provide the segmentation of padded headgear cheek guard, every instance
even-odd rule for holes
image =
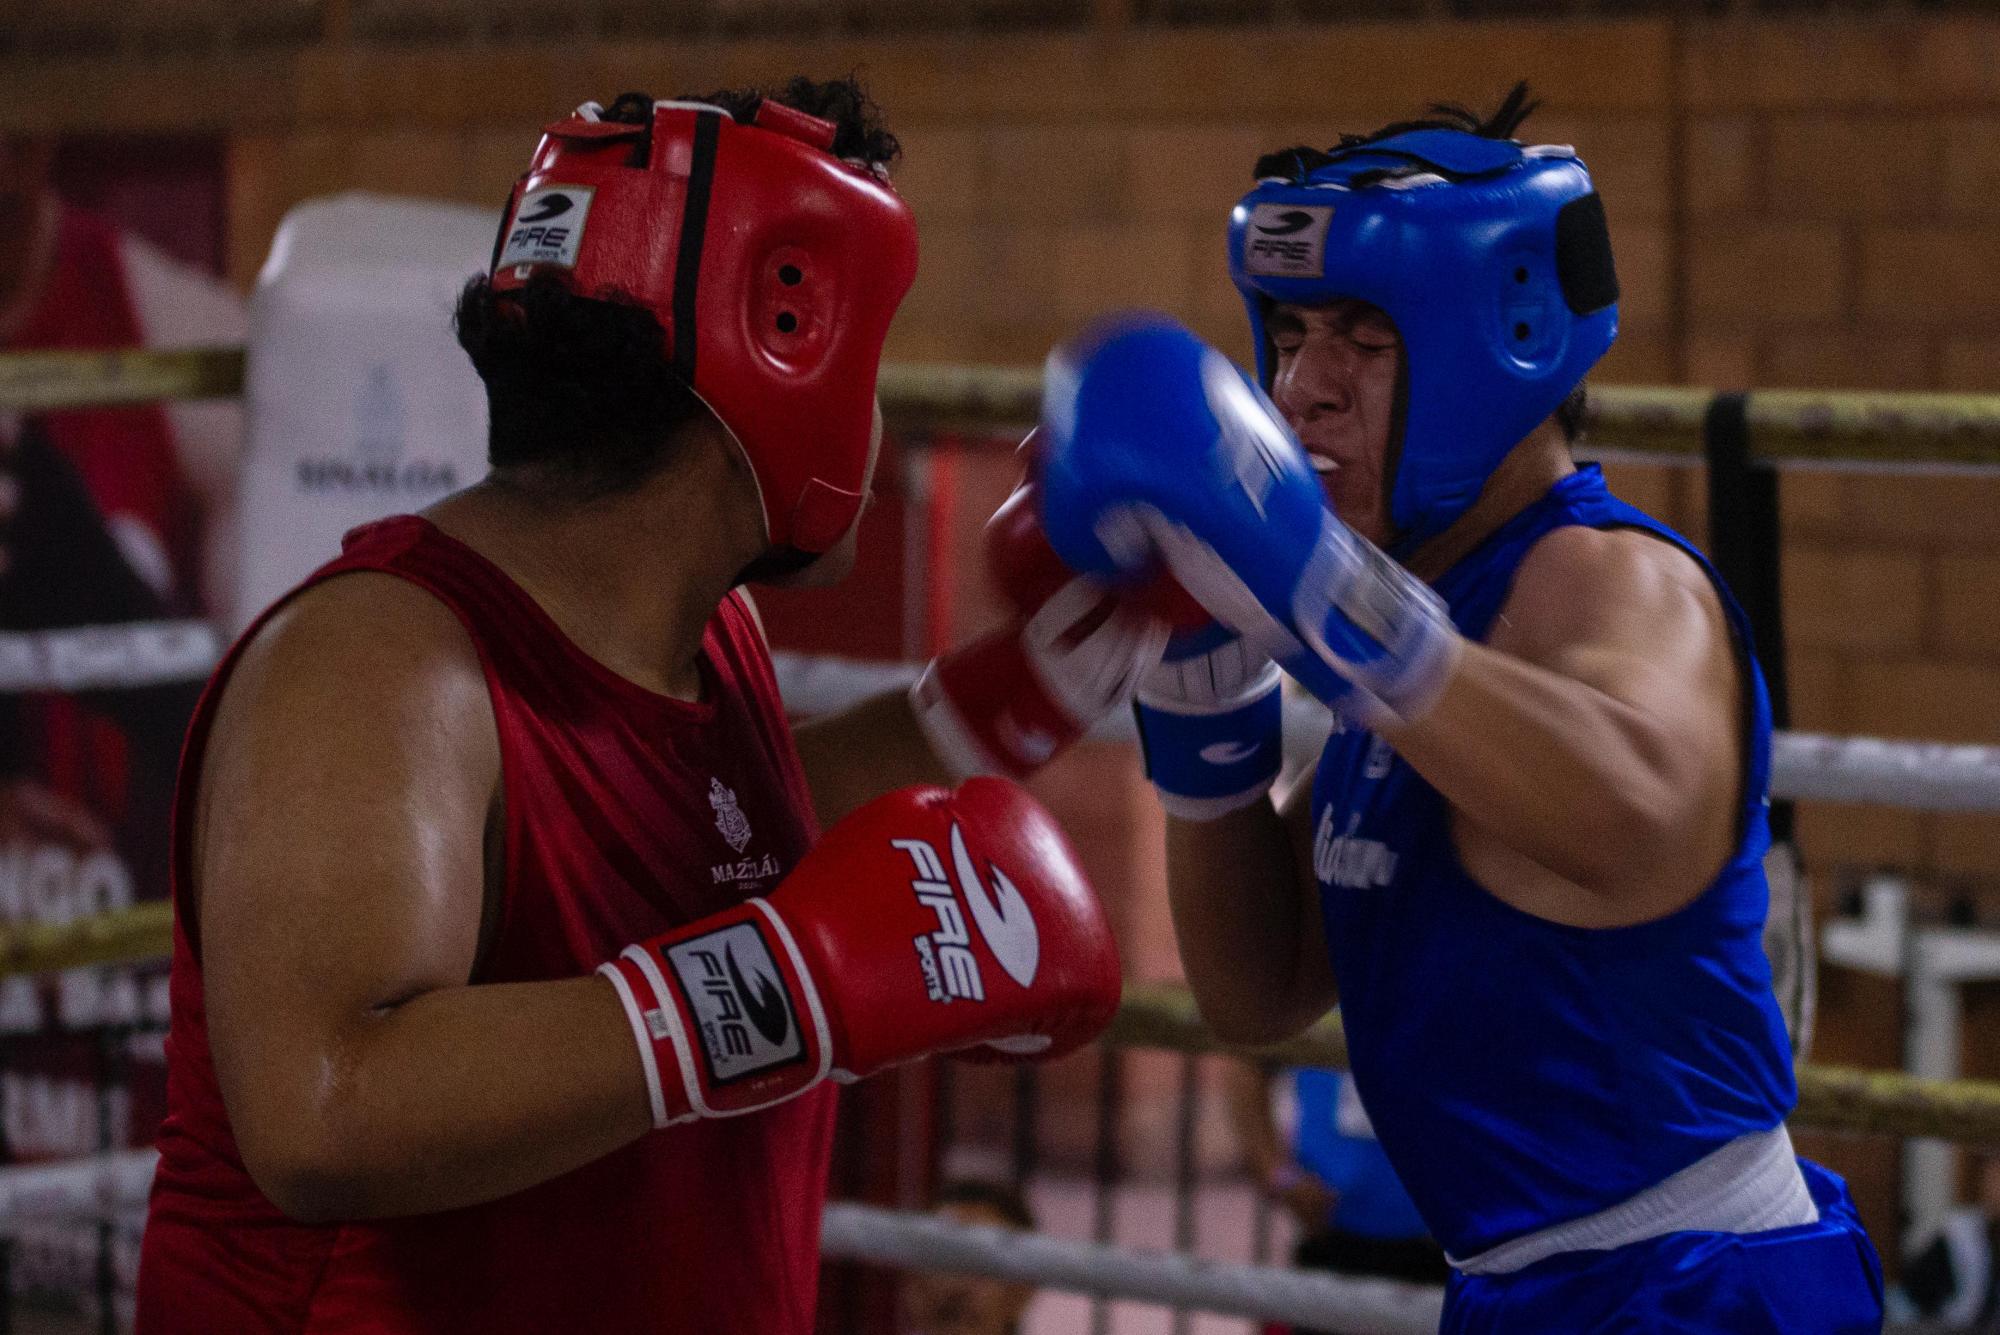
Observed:
[[[604,122],[595,103],[546,129],[530,168],[514,188],[495,247],[491,278],[497,293],[521,288],[538,270],[553,270],[580,296],[637,301],[654,315],[665,330],[672,365],[733,435],[759,486],[768,537],[774,547],[815,554],[832,548],[858,517],[865,489],[878,372],[889,323],[916,275],[917,245],[914,216],[890,186],[870,170],[833,158],[834,125],[767,100],[747,125],[714,106],[669,102],[655,103],[650,126]]]
[[[1272,303],[1315,305],[1345,298],[1370,303],[1390,317],[1403,343],[1407,380],[1400,438],[1388,443],[1393,467],[1389,510],[1401,551],[1442,531],[1467,510],[1507,453],[1565,400],[1616,338],[1618,291],[1603,207],[1583,164],[1568,147],[1532,147],[1451,130],[1417,130],[1344,149],[1295,179],[1263,179],[1234,209],[1229,236],[1231,274],[1248,308],[1263,386],[1272,389],[1276,361],[1265,318]]]

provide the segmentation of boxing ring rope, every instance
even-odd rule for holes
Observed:
[[[242,348],[214,347],[173,350],[40,351],[0,355],[0,411],[39,412],[67,409],[120,406],[170,400],[238,397],[243,389],[245,354]]]
[[[1350,1335],[1433,1335],[1441,1312],[1441,1290],[1381,1280],[1337,1278],[1279,1268],[1209,1261],[1179,1253],[1136,1251],[948,1220],[931,1215],[838,1202],[827,1205],[822,1226],[823,1257],[895,1268],[919,1268],[1029,1282],[1043,1288],[1323,1329]],[[133,1222],[143,1209],[159,1155],[150,1149],[107,1153],[65,1162],[0,1169],[0,1218],[7,1228],[88,1221]]]
[[[1433,1335],[1440,1321],[1442,1290],[1394,1282],[1206,1260],[1178,1253],[1128,1250],[845,1202],[829,1203],[822,1221],[822,1252],[825,1259],[987,1276],[1033,1284],[1040,1288],[1269,1321],[1355,1335]],[[57,1164],[0,1168],[0,1227],[11,1229],[95,1221],[137,1227],[158,1157],[151,1149],[102,1154]]]
[[[1287,1269],[1216,1262],[1179,1253],[1137,1251],[991,1227],[961,1224],[937,1217],[850,1203],[828,1205],[821,1232],[824,1257],[889,1266],[981,1275],[1102,1298],[1124,1299],[1355,1335],[1435,1335],[1442,1310],[1442,1290],[1384,1280],[1333,1277]]]
[[[1755,390],[1745,396],[1752,460],[1774,463],[2000,469],[2000,396],[1873,391]],[[215,347],[165,351],[43,352],[0,355],[0,411],[38,411],[183,399],[234,397],[242,391],[245,355],[240,347]],[[878,384],[886,415],[895,424],[925,430],[1023,426],[1039,417],[1040,368],[905,363],[884,365]],[[1704,421],[1717,394],[1704,388],[1594,385],[1590,392],[1589,448],[1697,462]]]
[[[1888,806],[1910,810],[1971,812],[2000,810],[2000,747],[1917,742],[1782,731],[1774,736],[1771,794],[1774,798]],[[917,667],[779,652],[772,655],[783,698],[795,713],[807,716],[834,712],[879,691],[909,686],[917,676]],[[1286,700],[1287,738],[1322,736],[1326,729],[1325,709],[1310,700]],[[1117,711],[1092,730],[1093,740],[1136,743],[1136,732],[1129,713]]]
[[[1932,1081],[1900,1072],[1808,1065],[1797,1068],[1798,1104],[1789,1122],[1798,1126],[1853,1134],[1933,1137],[1970,1145],[2000,1145],[2000,1082],[1970,1080]],[[1127,985],[1118,1013],[1103,1040],[1107,1044],[1195,1053],[1224,1052],[1272,1065],[1347,1069],[1347,1051],[1337,1011],[1288,1041],[1244,1050],[1220,1042],[1201,1020],[1191,992],[1178,984],[1140,983]]]
[[[140,964],[168,957],[172,947],[172,904],[165,900],[155,900],[62,923],[32,922],[0,925],[0,977],[50,973],[91,966]]]
[[[1916,742],[1783,731],[1774,737],[1772,792],[1773,798],[1887,806],[1923,811],[2000,811],[2000,747]],[[121,689],[203,681],[214,666],[223,647],[213,628],[200,621],[161,621],[31,632],[0,632],[0,693]],[[908,687],[916,678],[916,667],[779,652],[772,655],[783,697],[796,714],[807,716],[833,712],[881,691]],[[1301,734],[1324,730],[1323,713],[1311,702],[1287,702],[1287,732]],[[1130,743],[1137,740],[1130,717],[1121,711],[1102,721],[1092,734],[1095,740]]]
[[[1797,1069],[1799,1101],[1791,1120],[1802,1127],[1869,1135],[1940,1138],[1972,1146],[2000,1146],[2000,1082],[1926,1079],[1899,1072],[1807,1065]],[[1230,1055],[1266,1064],[1346,1069],[1347,1055],[1337,1012],[1302,1034],[1280,1044],[1248,1048],[1223,1043],[1201,1021],[1191,993],[1176,983],[1128,983],[1119,1010],[1102,1041],[1109,1046]],[[0,978],[96,965],[141,963],[165,957],[171,950],[172,910],[166,902],[152,902],[63,924],[12,925],[0,929]]]
[[[1895,806],[1911,810],[1972,812],[2000,810],[2000,747],[1911,742],[1784,731],[1774,736],[1772,796],[1781,799]]]
[[[200,620],[172,620],[64,628],[30,632],[0,632],[0,694],[40,691],[69,692],[140,688],[205,680],[223,652],[216,628]]]
[[[1745,395],[1751,460],[1770,463],[1988,469],[2000,468],[2000,395],[1935,394],[1911,392],[1754,390]],[[1038,419],[1041,383],[1039,368],[922,364],[885,364],[878,385],[887,418],[898,426],[931,430],[1026,425]],[[1717,392],[1703,388],[1593,385],[1589,393],[1588,434],[1579,452],[1612,451],[1690,463],[1701,461],[1703,426]]]

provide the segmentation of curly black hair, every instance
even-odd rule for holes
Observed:
[[[1456,103],[1431,103],[1427,116],[1392,122],[1365,133],[1341,134],[1332,149],[1293,146],[1259,156],[1252,172],[1255,180],[1284,177],[1300,181],[1331,160],[1331,154],[1406,133],[1437,129],[1453,130],[1494,139],[1510,139],[1540,103],[1531,99],[1527,81],[1518,81],[1498,108],[1488,116],[1482,116]]]
[[[739,123],[751,121],[759,104],[767,99],[835,124],[836,136],[830,151],[837,157],[885,169],[901,155],[899,140],[882,124],[880,109],[867,94],[854,73],[841,78],[821,82],[796,76],[777,90],[731,90],[682,95],[678,100],[707,103],[729,112]]]
[[[1432,103],[1423,117],[1392,122],[1365,133],[1341,134],[1330,150],[1297,145],[1261,155],[1253,167],[1253,180],[1283,178],[1300,181],[1332,160],[1330,154],[1414,131],[1439,129],[1454,130],[1494,139],[1512,139],[1529,116],[1541,105],[1532,98],[1526,80],[1516,82],[1500,105],[1485,117],[1457,103]],[[1587,385],[1581,381],[1552,414],[1567,440],[1573,443],[1582,436],[1588,407]]]
[[[582,500],[629,491],[666,465],[686,425],[708,409],[671,367],[666,334],[657,318],[634,299],[614,295],[579,296],[553,270],[541,270],[518,290],[499,294],[484,274],[467,281],[454,308],[454,333],[487,387],[489,459],[494,468],[532,469],[540,480]],[[687,95],[674,99],[710,103],[747,123],[766,98],[835,123],[834,155],[883,171],[901,152],[896,138],[883,126],[879,110],[853,76],[822,82],[795,77],[776,92],[741,90]],[[613,99],[602,118],[628,124],[649,125],[654,99],[644,92],[627,92]]]

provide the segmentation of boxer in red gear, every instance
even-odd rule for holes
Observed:
[[[896,147],[853,82],[796,82],[776,99],[730,93],[665,104],[634,94],[552,125],[507,207],[490,274],[469,284],[457,310],[459,337],[489,388],[491,475],[426,511],[357,529],[339,555],[257,621],[217,670],[190,731],[176,800],[171,1093],[138,1282],[141,1334],[556,1331],[805,1334],[812,1329],[835,1080],[967,1044],[1008,1058],[1060,1052],[1095,1035],[1116,1003],[1117,965],[1104,922],[1059,831],[1017,788],[945,763],[901,691],[791,732],[744,583],[830,583],[845,574],[880,435],[873,389],[888,319],[915,271],[915,226],[886,179]]]

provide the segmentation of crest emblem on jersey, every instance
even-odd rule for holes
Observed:
[[[721,784],[719,778],[712,778],[709,797],[718,830],[735,851],[742,852],[752,836],[750,824],[738,805],[735,792]]]

